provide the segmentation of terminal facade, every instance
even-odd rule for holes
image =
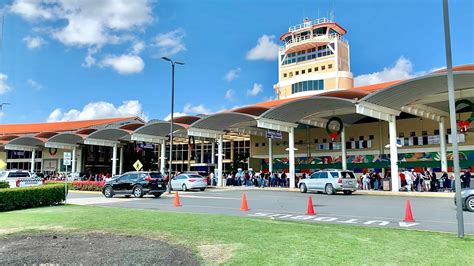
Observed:
[[[221,186],[224,173],[240,168],[267,171],[286,171],[290,179],[290,186],[296,186],[294,176],[324,168],[341,168],[360,172],[370,170],[378,171],[392,179],[392,190],[397,190],[400,185],[398,174],[400,170],[430,167],[436,172],[451,171],[452,158],[447,98],[446,71],[440,71],[409,80],[398,80],[361,87],[354,87],[350,64],[349,42],[342,37],[347,31],[336,23],[323,18],[293,26],[281,36],[282,46],[279,52],[279,79],[274,87],[277,99],[204,116],[186,116],[173,119],[176,128],[171,165],[173,171],[216,171]],[[83,121],[6,125],[0,125],[0,169],[24,169],[38,172],[51,173],[67,171],[62,164],[63,151],[73,151],[73,166],[68,171],[96,174],[103,173],[118,174],[132,169],[135,161],[140,160],[145,169],[165,171],[170,165],[168,157],[170,121],[152,120],[147,122],[135,117]],[[454,67],[454,79],[457,100],[463,100],[457,105],[458,113],[456,119],[461,122],[470,122],[474,97],[474,64]],[[459,142],[461,166],[465,168],[474,166],[474,140],[468,125],[457,129]],[[267,138],[268,133],[282,138]]]

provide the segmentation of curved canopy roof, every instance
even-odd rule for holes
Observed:
[[[329,97],[313,96],[315,97],[301,99],[283,104],[273,108],[262,114],[260,118],[270,119],[275,120],[292,123],[300,122],[302,120],[306,118],[317,117],[327,117],[339,114],[355,114],[355,100],[344,99],[333,97]]]
[[[22,136],[24,137],[19,137],[12,140],[7,144],[10,145],[15,145],[33,147],[40,147],[44,145],[45,139],[29,136]]]
[[[447,92],[447,73],[437,73],[430,75],[412,79],[398,83],[373,93],[361,99],[361,102],[365,102],[393,109],[394,110],[401,110],[402,107],[410,104],[429,96]],[[461,90],[474,88],[474,71],[461,71],[453,73],[455,90]]]
[[[239,125],[252,126],[256,126],[256,118],[255,116],[243,113],[231,112],[223,112],[221,113],[213,114],[199,120],[190,125],[190,129],[194,128],[195,129],[199,129],[219,131],[224,131],[228,130],[232,127],[235,127]]]
[[[124,139],[125,139],[130,136],[130,131],[124,130],[125,129],[111,128],[107,128],[99,130],[98,130],[90,134],[86,139],[96,139],[112,141],[118,141]]]
[[[61,143],[65,144],[69,144],[73,145],[83,143],[84,139],[87,136],[83,135],[74,133],[60,133],[48,139],[48,142]]]
[[[164,137],[169,135],[170,133],[170,127],[171,123],[168,121],[158,121],[154,121],[146,124],[136,129],[133,133],[135,134],[139,134]],[[183,125],[175,123],[173,123],[173,129],[176,131],[184,132],[185,134],[185,129],[186,129]]]

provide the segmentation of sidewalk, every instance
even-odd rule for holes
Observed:
[[[385,191],[363,190],[356,190],[355,194],[363,195],[382,196],[397,196],[420,197],[443,198],[449,198],[453,199],[455,193],[451,192],[399,192]],[[257,190],[278,191],[295,192],[299,192],[299,189],[295,188],[266,187],[262,189],[257,187],[233,186],[227,187],[210,187],[211,189],[215,189],[216,191],[221,190],[236,190],[240,191],[245,190]]]

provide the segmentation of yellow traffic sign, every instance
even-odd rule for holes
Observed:
[[[134,167],[136,171],[140,171],[143,167],[142,162],[141,164],[140,160],[138,160],[133,164],[133,168]]]
[[[0,170],[5,169],[7,165],[1,158],[0,161]]]

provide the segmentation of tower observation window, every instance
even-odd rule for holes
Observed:
[[[309,81],[304,81],[292,84],[292,93],[304,92],[305,91],[324,90],[324,81],[322,80],[307,80]]]

